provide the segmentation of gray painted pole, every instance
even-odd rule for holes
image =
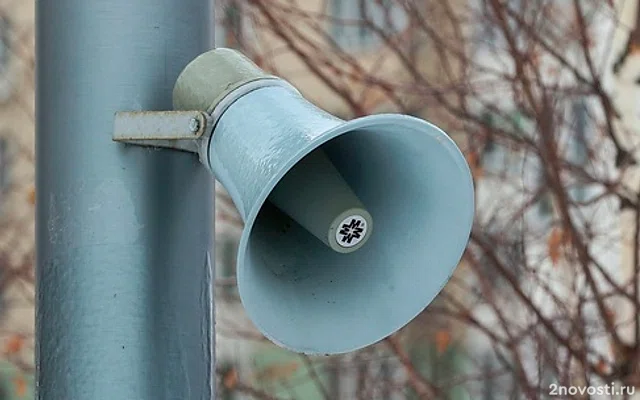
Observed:
[[[171,93],[178,74],[194,57],[210,48],[212,14],[210,0],[37,0],[37,275],[36,336],[37,390],[39,399],[107,400],[213,399],[213,350],[212,273],[208,261],[211,246],[212,178],[194,154],[124,145],[111,141],[115,111],[171,110]]]

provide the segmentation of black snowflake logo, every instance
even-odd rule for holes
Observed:
[[[349,244],[355,239],[360,239],[364,230],[362,221],[352,218],[349,223],[346,223],[341,226],[341,230],[339,232],[342,236],[341,241]]]

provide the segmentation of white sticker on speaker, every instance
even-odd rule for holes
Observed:
[[[360,215],[351,215],[343,220],[336,231],[336,240],[339,245],[346,248],[354,247],[364,239],[367,233],[367,224],[365,219]]]

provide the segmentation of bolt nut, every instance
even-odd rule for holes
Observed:
[[[195,133],[199,131],[200,127],[200,121],[196,118],[191,118],[189,122],[189,128],[191,132]]]

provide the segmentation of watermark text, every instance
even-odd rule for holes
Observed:
[[[552,396],[566,396],[589,395],[591,396],[596,395],[612,395],[616,396],[627,395],[633,395],[635,392],[635,387],[623,386],[617,386],[613,383],[608,385],[592,386],[565,386],[554,384],[549,385],[550,390],[549,395]]]

